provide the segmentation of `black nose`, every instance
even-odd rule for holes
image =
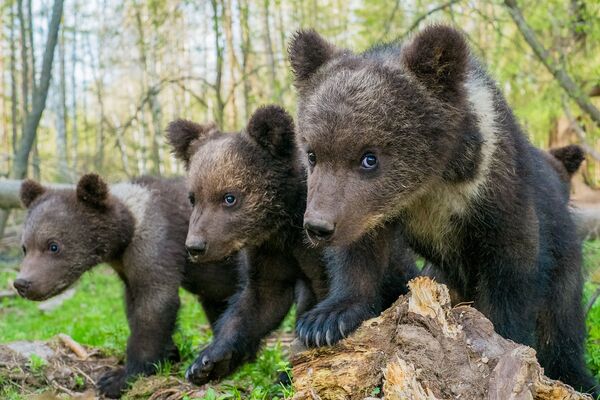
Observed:
[[[186,249],[190,255],[191,256],[200,256],[205,254],[207,249],[207,243],[204,241],[196,241],[185,245]]]
[[[335,230],[335,227],[333,223],[324,220],[316,219],[305,219],[304,223],[304,227],[310,237],[317,240],[329,240],[332,236]]]
[[[17,291],[20,296],[25,297],[26,294],[31,285],[31,282],[23,279],[16,279],[13,284]]]

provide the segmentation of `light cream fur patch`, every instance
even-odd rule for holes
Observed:
[[[483,140],[480,150],[481,158],[475,179],[462,183],[450,183],[439,181],[432,183],[425,188],[422,194],[414,197],[409,207],[407,225],[414,235],[431,243],[438,252],[445,255],[453,248],[452,239],[453,228],[451,220],[453,216],[462,216],[467,212],[469,207],[482,193],[488,182],[489,174],[495,159],[494,154],[498,145],[497,115],[494,105],[494,94],[482,79],[474,75],[470,75],[465,85],[472,112],[476,115],[478,127]]]
[[[477,177],[472,181],[466,184],[464,189],[468,197],[479,195],[482,187],[487,181],[494,157],[498,142],[497,115],[494,102],[494,95],[488,85],[480,78],[472,75],[467,79],[466,86],[469,102],[478,120],[478,125],[483,141],[480,151],[481,157]]]
[[[110,193],[123,202],[134,217],[136,222],[136,228],[143,224],[147,214],[147,210],[151,200],[151,193],[149,189],[138,184],[125,182],[111,185],[110,189]]]

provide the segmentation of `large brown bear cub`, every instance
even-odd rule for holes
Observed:
[[[496,85],[470,53],[464,37],[457,31],[444,25],[425,28],[407,43],[379,46],[360,54],[337,48],[312,31],[299,32],[291,42],[290,55],[299,94],[297,143],[303,149],[308,170],[308,197],[304,225],[313,240],[330,245],[333,263],[331,295],[314,309],[301,316],[298,323],[300,337],[313,343],[333,326],[356,326],[352,310],[365,306],[363,293],[382,284],[371,263],[359,263],[349,257],[377,246],[385,248],[390,227],[399,226],[412,247],[436,266],[463,300],[470,301],[492,321],[500,334],[535,348],[548,376],[560,379],[577,388],[596,391],[596,383],[587,370],[583,359],[585,330],[581,301],[582,281],[581,246],[568,210],[568,192],[566,184],[541,151],[531,146]],[[360,286],[347,283],[361,281]]]
[[[186,243],[189,252],[199,261],[203,262],[221,258],[243,248],[246,260],[241,271],[242,287],[216,325],[213,343],[201,352],[194,364],[187,371],[187,378],[198,385],[225,376],[244,362],[254,357],[263,338],[279,325],[296,299],[298,316],[303,315],[329,293],[328,276],[322,251],[307,244],[302,224],[306,198],[305,173],[297,159],[292,118],[282,109],[274,105],[258,109],[251,118],[245,130],[240,133],[221,133],[212,125],[201,125],[182,120],[171,123],[168,129],[168,138],[177,157],[185,163],[188,174],[189,197],[194,207]],[[399,242],[390,264],[386,264],[385,279],[378,291],[375,307],[389,306],[401,293],[406,293],[406,282],[416,274],[413,255]],[[324,335],[316,340],[320,343],[328,343],[331,337]]]
[[[194,265],[188,260],[184,246],[191,209],[183,181],[145,177],[108,187],[96,174],[88,174],[81,178],[76,189],[55,190],[46,188],[33,181],[24,181],[21,190],[21,200],[28,209],[22,239],[24,258],[20,273],[14,284],[20,295],[32,300],[44,300],[60,293],[76,281],[86,271],[104,261],[113,267],[125,284],[126,311],[131,333],[128,340],[126,365],[103,376],[98,383],[99,390],[108,397],[119,397],[130,379],[136,375],[153,373],[158,363],[167,359],[178,360],[178,353],[172,339],[180,303],[178,293],[180,285],[198,296],[212,325],[227,306],[227,300],[237,289],[237,266],[234,258],[210,264]]]

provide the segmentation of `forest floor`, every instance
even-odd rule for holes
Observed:
[[[109,368],[123,362],[125,345],[129,333],[122,303],[122,287],[116,275],[107,267],[101,266],[83,276],[70,297],[66,298],[60,304],[40,309],[40,304],[13,297],[0,299],[0,398],[9,400],[24,399],[50,400],[60,398],[72,398],[77,393],[81,393],[77,398],[94,400],[93,381]],[[184,378],[185,368],[193,361],[198,349],[210,342],[211,333],[201,307],[193,296],[182,291],[182,307],[175,339],[183,359],[182,363],[160,365],[158,376],[138,379],[124,399],[180,400],[206,399],[282,399],[292,396],[291,389],[277,383],[278,374],[288,369],[286,349],[293,332],[293,312],[288,316],[278,331],[268,339],[266,345],[255,362],[247,364],[231,377],[221,383],[195,387],[186,383]],[[600,299],[588,312],[587,362],[594,373],[600,377]],[[584,246],[586,283],[584,293],[584,306],[600,285],[600,240],[586,242]],[[9,288],[18,267],[18,255],[4,252],[0,256],[0,292]],[[4,345],[20,341],[35,342],[52,353],[46,360],[36,356],[18,357]],[[85,345],[90,357],[82,361],[56,337],[60,334],[67,334],[78,343]]]

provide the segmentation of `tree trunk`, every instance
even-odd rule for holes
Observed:
[[[78,4],[75,0],[73,15],[71,58],[71,113],[72,111],[71,119],[72,123],[71,128],[71,169],[74,174],[77,174],[78,168],[78,149],[79,143],[77,100],[78,95],[77,92],[77,76],[76,72],[77,68],[77,31],[76,24],[78,17]]]
[[[36,88],[36,63],[34,41],[33,25],[32,2],[31,0],[28,0],[27,5],[27,10],[28,18],[27,16],[28,24],[28,41],[30,64],[30,75],[31,89],[30,98],[33,98]]]
[[[270,27],[270,18],[269,14],[270,0],[263,0],[262,14],[263,32],[264,45],[267,58],[267,65],[269,73],[270,82],[266,83],[270,90],[270,101],[279,103],[281,100],[278,85],[276,71],[276,65],[273,50]]]
[[[9,35],[10,43],[10,69],[11,91],[11,116],[12,138],[12,155],[16,154],[17,149],[19,117],[18,102],[17,76],[16,61],[16,53],[15,14],[14,5],[11,5],[10,10],[10,31]],[[4,235],[4,234],[10,213],[10,209],[0,209],[0,240]],[[14,160],[10,160],[9,167],[14,164]]]
[[[63,0],[55,0],[52,11],[52,15],[49,27],[40,76],[40,82],[33,97],[32,108],[31,112],[27,114],[24,132],[18,148],[13,169],[12,177],[19,179],[25,178],[27,171],[27,166],[30,152],[31,152],[40,120],[46,105],[46,101],[52,73],[52,67],[55,47],[56,47],[63,9]]]
[[[236,89],[237,82],[236,75],[236,69],[239,67],[235,53],[233,34],[233,21],[231,0],[222,0],[223,18],[223,27],[227,49],[227,61],[229,68],[229,81],[230,89],[228,99],[229,108],[227,129],[233,130],[237,129],[237,123],[238,117],[237,112]]]
[[[65,59],[65,43],[64,30],[62,30],[58,48],[59,64],[57,84],[57,95],[58,95],[56,107],[56,153],[58,165],[58,171],[57,178],[59,182],[67,182],[71,180],[67,156],[67,117],[66,94],[66,82]]]
[[[152,72],[150,69],[149,55],[146,47],[147,43],[141,12],[141,7],[144,7],[139,3],[135,3],[135,11],[136,25],[138,32],[138,46],[142,68],[141,80],[142,92],[148,92],[148,105],[152,121],[152,130],[150,133],[150,139],[151,143],[150,150],[150,157],[152,164],[151,174],[156,175],[160,175],[161,167],[159,145],[158,137],[161,133],[162,127],[162,109],[158,97],[158,90],[153,90],[158,80],[155,73],[156,67],[156,57],[152,57]],[[158,27],[153,15],[153,27],[156,32]],[[143,108],[141,112],[143,115]]]
[[[21,112],[25,117],[29,112],[29,83],[30,79],[29,70],[29,61],[27,45],[28,40],[27,29],[27,23],[25,19],[23,8],[23,0],[17,0],[17,6],[20,30],[20,44],[21,66],[22,77],[21,78],[21,89],[22,107]],[[22,129],[24,134],[26,119],[21,120],[23,124]]]
[[[216,76],[214,88],[215,89],[216,107],[214,111],[215,119],[219,128],[223,130],[224,116],[224,110],[225,106],[222,93],[223,56],[223,49],[220,28],[219,29],[222,13],[222,9],[219,13],[219,5],[217,0],[211,0],[213,28],[215,40],[216,64]]]
[[[552,400],[592,399],[591,397],[577,392],[563,383],[547,378],[538,363],[533,349],[503,338],[494,332],[493,324],[471,306],[451,307],[448,288],[424,276],[411,280],[409,295],[403,296],[380,316],[364,322],[354,334],[333,346],[305,351],[292,356],[295,395],[293,399],[365,399],[382,393],[387,400],[421,399],[426,400],[458,399],[523,400],[527,399]]]
[[[241,71],[243,82],[244,116],[244,121],[247,121],[250,117],[252,109],[251,108],[251,102],[250,98],[251,90],[250,80],[248,76],[250,68],[250,59],[251,47],[249,23],[249,9],[247,0],[238,0],[238,8],[240,16],[241,34],[242,71]]]
[[[19,118],[18,105],[18,96],[17,81],[18,81],[16,65],[16,52],[15,17],[14,7],[11,7],[10,28],[10,65],[11,87],[11,114],[12,136],[12,153],[16,155],[18,139],[18,122]]]

